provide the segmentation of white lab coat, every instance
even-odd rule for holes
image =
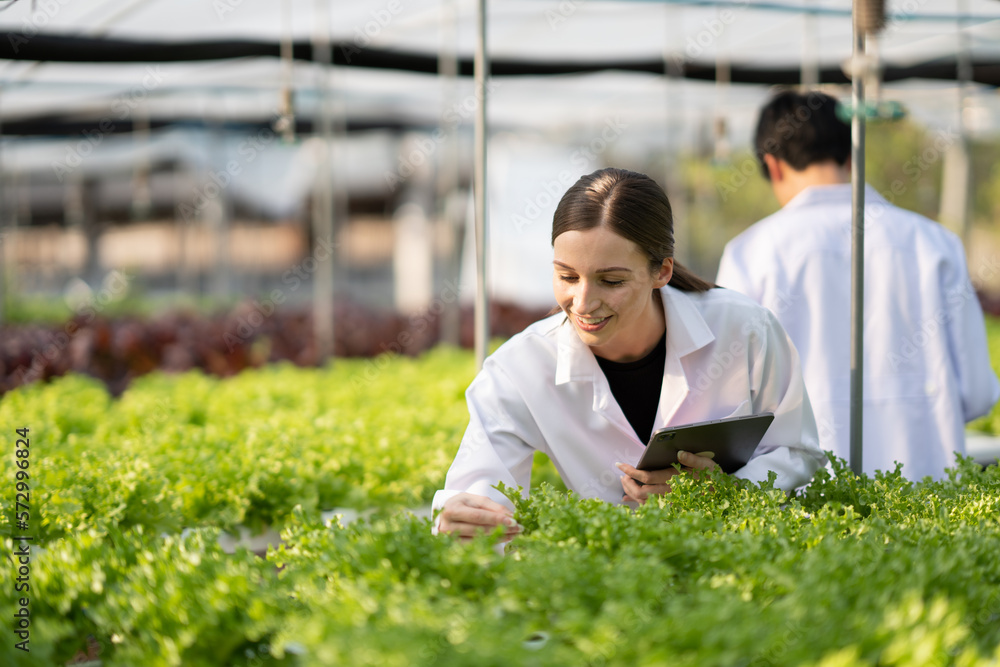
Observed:
[[[636,464],[644,448],[611,392],[610,386],[594,357],[561,312],[536,323],[509,340],[488,358],[466,393],[471,419],[443,489],[434,494],[433,509],[440,509],[448,498],[462,491],[487,496],[510,507],[510,503],[492,487],[499,482],[528,489],[534,451],[547,453],[569,488],[581,496],[619,503],[624,495],[615,461]],[[788,491],[808,482],[825,460],[818,446],[816,426],[802,380],[797,353],[771,313],[734,291],[715,289],[699,294],[685,293],[668,286],[661,289],[667,324],[666,356],[661,394],[654,428],[770,411],[776,416],[750,462],[734,475],[756,481],[766,480],[769,469],[777,472],[777,485]]]
[[[954,452],[965,452],[964,423],[988,412],[1000,395],[1000,386],[991,368],[981,309],[970,280],[960,239],[934,221],[891,205],[871,187],[866,188],[865,230],[863,471],[892,470],[898,460],[907,479],[942,478],[944,469],[955,464]],[[851,186],[846,184],[808,187],[776,213],[749,228],[726,245],[717,279],[719,285],[741,291],[776,314],[801,355],[805,380],[818,425],[821,447],[849,460],[851,249]]]

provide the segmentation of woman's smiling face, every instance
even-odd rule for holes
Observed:
[[[625,362],[641,358],[650,352],[659,340],[664,330],[664,319],[660,297],[652,291],[667,284],[672,274],[673,259],[666,259],[658,272],[651,274],[649,259],[639,246],[602,226],[564,232],[554,239],[554,270],[553,283],[556,300],[571,322],[583,342],[592,348],[596,355],[609,360]]]

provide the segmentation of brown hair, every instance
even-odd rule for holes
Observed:
[[[568,231],[583,231],[604,225],[618,235],[637,244],[649,256],[651,273],[657,271],[665,258],[673,258],[674,244],[672,210],[665,192],[654,180],[644,174],[617,168],[605,168],[581,177],[561,198],[553,217],[552,242],[561,234]],[[675,261],[670,286],[686,292],[703,292],[715,287]]]

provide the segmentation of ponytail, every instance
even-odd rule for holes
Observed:
[[[684,292],[704,292],[718,286],[699,277],[676,260],[675,259],[673,267],[673,273],[668,285]]]

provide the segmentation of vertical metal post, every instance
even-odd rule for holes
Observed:
[[[475,120],[475,151],[474,182],[477,274],[475,311],[475,352],[477,367],[481,369],[487,355],[490,331],[489,320],[489,305],[487,289],[487,201],[486,197],[487,135],[486,116],[487,98],[486,81],[488,69],[486,35],[486,18],[487,0],[479,0],[477,8],[477,27],[478,36],[474,60],[475,92],[480,99]]]
[[[956,74],[958,91],[957,126],[958,140],[946,149],[944,161],[940,221],[951,227],[954,232],[960,236],[964,244],[968,247],[971,222],[970,208],[972,169],[968,134],[965,119],[965,111],[968,101],[969,83],[973,77],[969,36],[965,29],[967,25],[967,0],[958,0],[958,31],[957,70]]]
[[[721,162],[729,161],[730,149],[728,138],[728,127],[726,111],[728,107],[728,95],[731,85],[731,64],[728,57],[725,53],[723,44],[719,44],[716,56],[716,71],[715,104],[713,127],[713,155],[715,160]]]
[[[861,0],[853,0],[854,18],[853,22],[852,117],[852,150],[851,157],[852,209],[852,279],[850,403],[850,468],[856,475],[860,475],[863,469],[862,460],[863,362],[864,298],[864,240],[865,136],[865,97],[864,84],[865,32],[859,25],[857,17]]]
[[[293,143],[295,135],[295,124],[293,98],[294,74],[293,43],[293,5],[291,0],[284,0],[282,8],[282,35],[280,45],[280,57],[283,67],[283,82],[280,101],[280,111],[281,115],[277,123],[277,128],[286,144]]]
[[[148,220],[152,209],[150,175],[151,168],[150,161],[150,113],[147,104],[141,102],[133,113],[133,141],[137,151],[137,159],[133,168],[131,214],[132,220]]]
[[[212,279],[212,296],[221,301],[228,301],[231,295],[232,285],[232,258],[230,250],[231,233],[230,228],[231,222],[230,218],[229,197],[224,189],[220,188],[218,196],[207,201],[204,207],[204,214],[213,235],[215,256]],[[214,165],[225,165],[227,156],[223,119],[218,119],[211,127],[212,136],[203,183],[207,182]]]
[[[678,29],[683,23],[683,6],[664,5],[664,92],[664,182],[673,215],[674,254],[677,261],[690,262],[690,222],[688,218],[688,201],[689,193],[680,177],[677,157],[683,148],[677,138],[683,136],[685,121],[684,113],[685,103],[683,96],[684,52],[675,48],[684,41]]]
[[[467,199],[459,199],[460,176],[457,123],[450,119],[447,113],[442,113],[441,128],[444,138],[443,147],[439,154],[436,210],[448,241],[443,268],[445,291],[449,284],[459,285],[461,275],[461,260],[466,216],[456,214],[456,203],[461,203],[464,211]],[[457,50],[459,13],[456,0],[446,0],[441,7],[442,40],[440,45],[438,73],[442,84],[443,107],[447,109],[457,100],[458,56]],[[440,317],[440,341],[458,347],[461,336],[461,305],[457,288],[454,299],[443,299],[443,310]]]
[[[178,237],[177,242],[178,260],[176,284],[179,292],[192,296],[199,294],[199,282],[198,275],[200,270],[193,249],[197,243],[193,237],[201,232],[200,227],[196,224],[197,220],[192,202],[188,199],[188,194],[196,190],[195,178],[190,174],[187,167],[181,166],[175,173],[182,186],[174,190],[176,198],[178,191],[184,192],[185,199],[175,199],[174,214],[174,222]]]
[[[804,28],[802,38],[802,58],[800,79],[802,87],[807,90],[811,89],[819,85],[819,61],[818,57],[819,49],[819,36],[816,17],[812,10],[815,5],[815,0],[807,0],[805,13],[803,18],[804,22]]]
[[[317,16],[317,27],[314,39],[314,58],[318,73],[318,101],[316,115],[321,139],[312,212],[312,227],[317,265],[313,287],[313,322],[317,356],[319,360],[328,359],[334,354],[334,221],[334,201],[332,167],[332,149],[333,123],[330,105],[330,73],[333,63],[330,36],[330,18],[328,12],[328,0],[316,0]]]

